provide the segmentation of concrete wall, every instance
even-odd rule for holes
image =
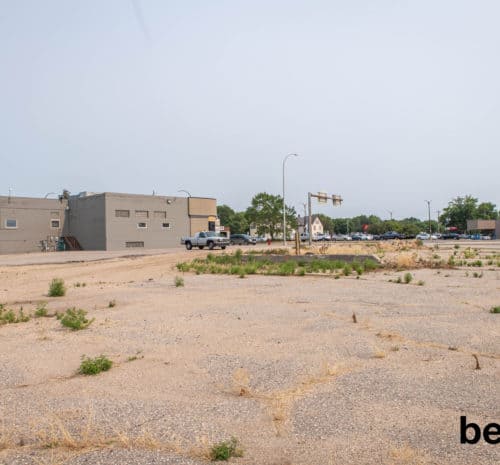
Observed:
[[[134,247],[142,247],[152,249],[180,246],[180,237],[189,235],[188,200],[183,197],[175,197],[106,193],[106,228],[107,250],[120,250]]]
[[[72,196],[69,200],[69,208],[66,222],[67,226],[64,231],[64,235],[73,236],[77,239],[84,250],[106,250],[106,221],[105,194],[98,194],[87,196]]]
[[[42,251],[41,241],[47,241],[48,238],[61,236],[64,225],[66,202],[65,200],[61,201],[57,199],[46,199],[15,197],[0,197],[0,254]],[[16,220],[16,228],[7,228],[6,220]],[[59,227],[54,227],[51,220],[59,220]]]

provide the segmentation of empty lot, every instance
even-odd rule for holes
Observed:
[[[392,283],[407,272],[394,269],[336,279],[320,276],[304,277],[200,275],[177,272],[175,264],[207,253],[175,250],[166,254],[132,257],[111,256],[106,260],[51,264],[0,264],[0,303],[30,313],[44,300],[51,313],[73,307],[85,309],[95,321],[84,331],[69,331],[55,318],[34,318],[27,322],[0,326],[0,464],[204,464],[207,450],[216,443],[236,436],[243,449],[243,457],[230,459],[233,463],[273,465],[374,464],[498,464],[498,447],[486,444],[462,445],[458,442],[460,414],[482,426],[499,419],[499,317],[488,310],[500,304],[500,270],[495,259],[491,265],[450,269],[413,269],[411,284]],[[76,375],[82,356],[106,355],[115,363],[110,371],[94,376]],[[57,276],[64,279],[69,289],[64,297],[47,298],[48,283]],[[437,250],[425,247],[417,253],[427,256],[441,255],[446,261],[455,248],[448,243]],[[174,277],[183,276],[185,287],[174,287]],[[487,254],[495,254],[496,244],[488,244]]]

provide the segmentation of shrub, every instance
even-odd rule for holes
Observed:
[[[109,301],[108,306],[108,308],[112,308],[116,306],[116,300],[112,299],[114,300]]]
[[[184,287],[184,279],[182,277],[176,276],[174,280],[174,283],[175,287]]]
[[[113,362],[103,355],[93,358],[84,357],[80,365],[79,372],[80,374],[89,375],[95,375],[103,371],[108,371],[112,366]]]
[[[87,311],[80,309],[76,310],[74,306],[73,308],[67,310],[62,316],[58,317],[60,320],[62,325],[69,328],[73,330],[81,330],[87,328],[95,319],[88,320],[86,317]]]
[[[419,280],[417,283],[418,286],[424,286],[425,282],[423,280]]]
[[[4,305],[0,304],[0,325],[7,324],[12,324],[17,323],[26,322],[30,320],[30,316],[25,314],[24,314],[22,306],[17,314],[11,309],[7,309]]]
[[[238,440],[233,437],[228,441],[223,442],[213,445],[210,452],[210,457],[212,461],[226,461],[233,457],[241,457],[243,454],[242,450],[238,446]]]
[[[43,317],[47,317],[48,315],[48,311],[46,307],[46,303],[45,302],[39,304],[34,314],[36,318]]]
[[[48,295],[51,297],[57,297],[64,296],[66,292],[66,288],[64,282],[64,280],[58,278],[54,278],[50,283]]]
[[[490,313],[495,314],[500,314],[500,306],[495,306],[490,309]]]
[[[413,279],[413,277],[411,273],[407,272],[404,276],[404,280],[405,284],[409,284]]]
[[[423,245],[423,241],[420,239],[416,239],[416,246],[418,247],[422,247]]]

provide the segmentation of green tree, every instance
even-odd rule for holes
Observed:
[[[490,202],[483,202],[478,205],[476,212],[476,218],[474,219],[490,219],[495,220],[499,218],[499,214],[497,210],[496,209],[496,205]]]
[[[230,207],[226,205],[221,205],[217,207],[217,214],[220,220],[221,225],[228,226],[232,234],[238,234],[247,233],[249,229],[249,224],[247,220],[244,212],[236,212]]]
[[[478,199],[468,195],[464,197],[457,197],[449,202],[447,207],[443,211],[442,215],[440,217],[440,221],[448,227],[456,227],[461,231],[465,231],[467,227],[467,220],[477,218],[477,205]]]
[[[273,238],[282,231],[283,211],[283,198],[278,195],[274,195],[262,192],[255,195],[252,200],[251,205],[246,211],[245,217],[248,221],[256,226],[259,235],[268,234]],[[288,229],[297,227],[296,212],[293,207],[286,206],[285,210]]]

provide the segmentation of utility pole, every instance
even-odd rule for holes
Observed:
[[[440,231],[440,210],[437,210],[437,233],[441,232]]]
[[[425,201],[428,205],[428,213],[429,231],[430,236],[432,233],[431,222],[431,218],[430,207],[431,201],[429,200],[425,200]]]
[[[327,202],[328,196],[326,193],[313,194],[310,192],[308,192],[308,208],[309,212],[308,217],[308,236],[309,236],[308,240],[309,246],[312,246],[312,217],[311,213],[312,208],[311,203],[311,198],[314,197],[318,199],[323,203]],[[331,197],[334,206],[342,205],[341,204],[343,200],[341,196],[333,194]]]
[[[390,215],[390,220],[394,219],[393,218],[393,212],[388,210],[387,211]]]
[[[298,157],[298,154],[294,153],[291,153],[284,157],[282,165],[282,169],[283,199],[283,245],[286,246],[286,215],[285,194],[285,164],[288,158],[292,156]]]

